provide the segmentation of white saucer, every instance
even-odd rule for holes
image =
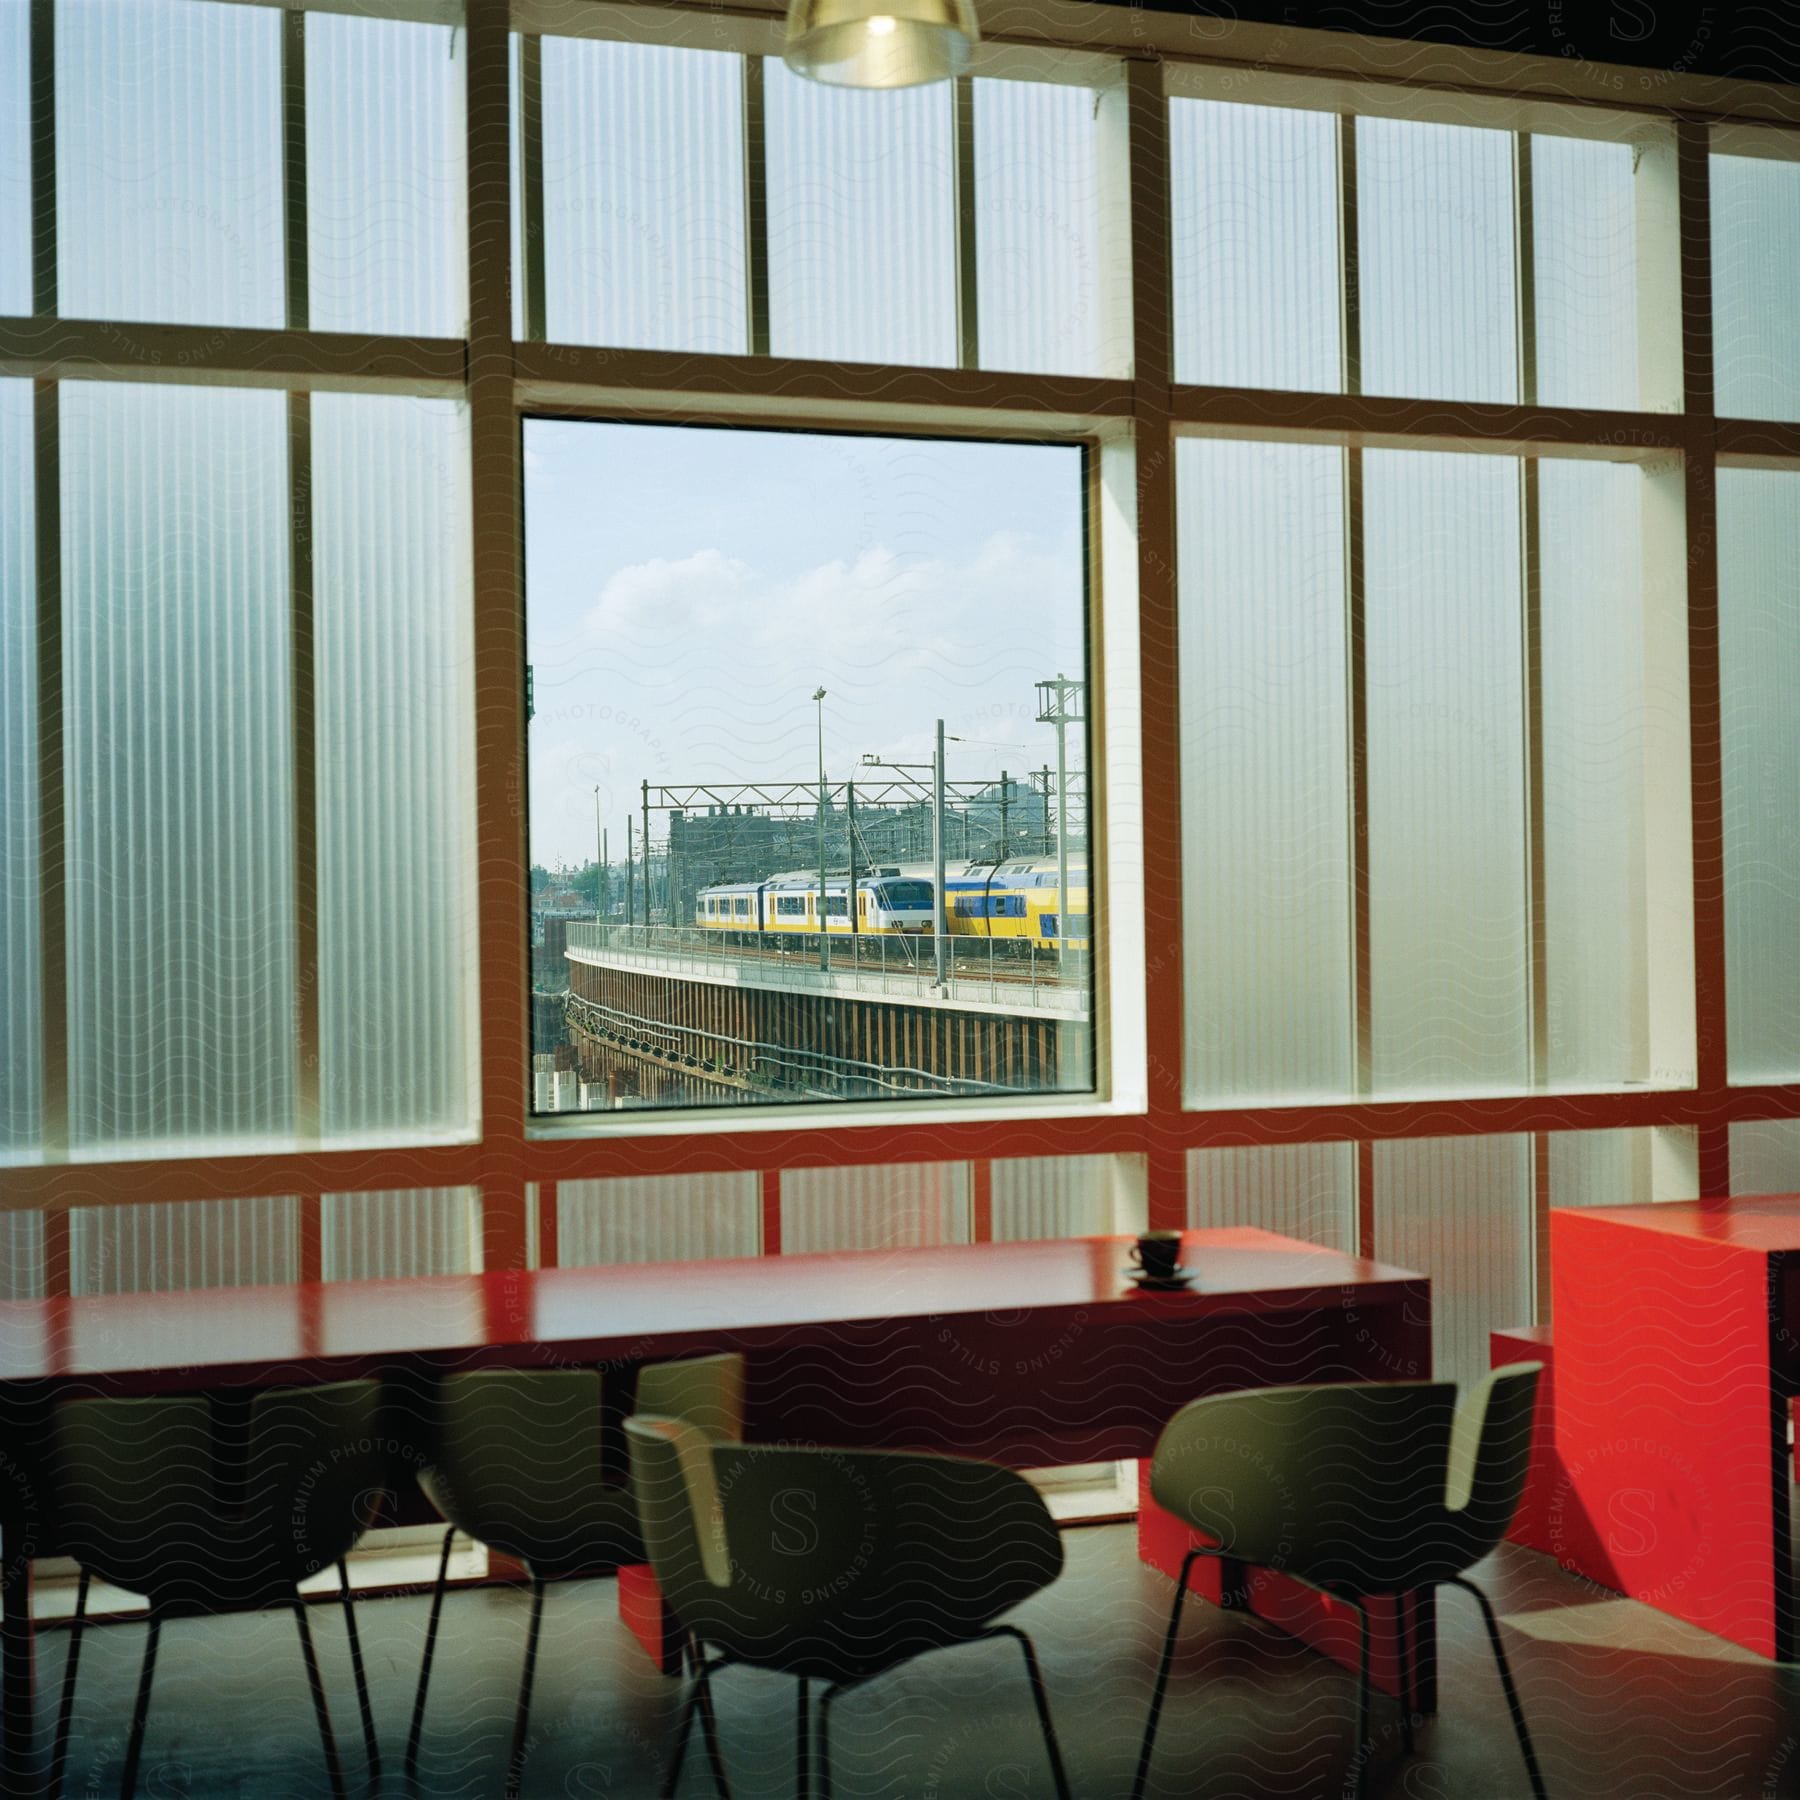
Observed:
[[[1191,1278],[1197,1271],[1178,1264],[1167,1277],[1150,1276],[1135,1264],[1121,1271],[1132,1285],[1140,1291],[1159,1292],[1188,1291],[1191,1287]]]

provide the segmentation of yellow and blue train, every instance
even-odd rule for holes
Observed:
[[[950,936],[996,939],[1087,949],[1091,933],[1086,862],[1071,861],[1067,870],[1067,928],[1059,919],[1055,858],[1014,858],[1000,863],[972,862],[946,876],[947,928]],[[696,922],[701,928],[723,932],[817,934],[821,930],[820,885],[817,873],[794,872],[749,882],[721,884],[702,889],[696,898]],[[930,865],[877,868],[857,878],[855,929],[862,934],[929,934],[935,927]],[[823,921],[826,934],[850,933],[848,878],[828,879],[824,891]]]

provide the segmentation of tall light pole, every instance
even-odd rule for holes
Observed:
[[[1039,721],[1055,725],[1057,742],[1057,845],[1058,879],[1057,941],[1059,951],[1066,949],[1069,935],[1067,910],[1068,900],[1068,787],[1065,733],[1068,724],[1084,722],[1085,682],[1068,680],[1059,672],[1055,679],[1037,682],[1040,699]]]
[[[820,883],[818,904],[820,940],[819,951],[821,970],[829,970],[829,953],[827,936],[826,863],[826,781],[823,757],[823,702],[828,692],[821,686],[812,695],[817,709],[818,735],[818,848]]]
[[[948,922],[945,889],[944,799],[945,787],[945,740],[944,721],[940,718],[936,723],[933,775],[932,819],[934,891],[935,980],[939,990],[944,989]]]
[[[604,894],[605,868],[600,804],[601,788],[596,784],[595,791],[596,849],[596,923],[604,923]]]

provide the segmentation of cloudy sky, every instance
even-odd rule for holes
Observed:
[[[971,779],[1054,764],[1054,733],[1035,722],[1037,679],[1082,670],[1080,463],[1076,449],[585,422],[533,421],[526,425],[527,616],[537,709],[530,736],[532,860],[552,866],[593,858],[595,786],[617,860],[642,781],[813,779],[817,764],[815,688],[823,685],[826,771],[834,781],[853,774],[864,752],[903,762],[929,760],[935,719],[946,719],[949,777]]]

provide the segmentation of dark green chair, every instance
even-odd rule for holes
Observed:
[[[1359,1793],[1364,1779],[1370,1703],[1368,1597],[1395,1595],[1406,1749],[1412,1750],[1411,1663],[1404,1596],[1446,1584],[1472,1594],[1481,1611],[1535,1799],[1544,1800],[1544,1786],[1491,1605],[1464,1573],[1499,1544],[1513,1520],[1528,1472],[1540,1363],[1523,1363],[1495,1370],[1473,1386],[1459,1406],[1455,1384],[1431,1382],[1321,1385],[1228,1393],[1192,1402],[1161,1433],[1151,1467],[1151,1492],[1158,1505],[1217,1542],[1187,1552],[1177,1584],[1132,1792],[1137,1800],[1145,1788],[1190,1571],[1198,1557],[1212,1555],[1279,1572],[1354,1605],[1359,1619],[1360,1684],[1354,1769]]]
[[[379,1763],[365,1673],[344,1558],[373,1517],[381,1496],[383,1462],[377,1447],[377,1387],[370,1381],[266,1391],[251,1400],[242,1434],[222,1430],[206,1395],[145,1399],[92,1398],[64,1402],[56,1411],[53,1429],[53,1478],[60,1543],[81,1569],[52,1761],[51,1800],[62,1788],[90,1581],[94,1577],[149,1601],[149,1626],[120,1784],[125,1797],[135,1790],[162,1626],[171,1620],[286,1605],[294,1612],[332,1792],[343,1796],[343,1776],[299,1582],[334,1564],[338,1572],[372,1782],[379,1777]]]
[[[737,1663],[789,1673],[799,1678],[797,1728],[802,1796],[809,1788],[808,1683],[823,1681],[816,1728],[820,1794],[830,1797],[829,1711],[836,1697],[927,1651],[1009,1636],[1021,1646],[1057,1796],[1067,1800],[1067,1783],[1035,1652],[1024,1631],[995,1621],[1054,1580],[1064,1561],[1059,1533],[1039,1494],[1016,1472],[953,1457],[830,1449],[766,1448],[718,1441],[682,1421],[640,1412],[627,1425],[634,1483],[649,1558],[664,1597],[692,1642],[693,1675],[663,1792],[672,1795],[696,1715],[701,1718],[719,1787],[724,1786],[713,1726],[710,1676]]]
[[[547,1582],[568,1577],[605,1574],[646,1559],[630,1485],[606,1476],[602,1439],[603,1376],[595,1369],[545,1370],[486,1369],[451,1375],[438,1390],[434,1465],[419,1475],[420,1487],[447,1521],[406,1752],[407,1778],[415,1776],[449,1561],[457,1531],[524,1564],[532,1579],[532,1604],[508,1766],[507,1793],[515,1793],[521,1774]],[[741,1356],[724,1355],[642,1368],[638,1374],[637,1403],[673,1413],[709,1433],[737,1438],[742,1433],[744,1368]]]

